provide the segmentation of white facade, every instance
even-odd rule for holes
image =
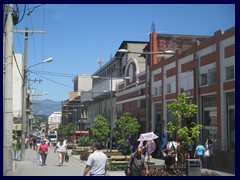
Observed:
[[[23,54],[15,54],[16,60],[16,62],[13,58],[13,92],[13,98],[12,102],[13,108],[13,116],[16,117],[21,117],[22,115],[22,87],[23,79],[22,81],[23,73],[22,69],[23,61]],[[16,63],[17,61],[17,65]],[[21,72],[21,76],[20,74]]]
[[[86,75],[82,74],[80,75],[79,75],[75,77],[74,77],[73,81],[74,85],[74,92],[78,92],[78,96],[79,95],[82,93],[80,92],[87,91],[92,88],[92,80],[91,75]]]
[[[49,116],[48,119],[48,123],[49,125],[56,124],[60,124],[61,122],[62,116],[62,112],[55,112]]]

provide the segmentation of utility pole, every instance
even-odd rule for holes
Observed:
[[[36,79],[37,78],[33,79],[28,79],[27,82],[28,80],[28,85],[27,89],[29,90],[28,97],[27,95],[26,109],[29,109],[29,112],[27,113],[31,114],[31,110],[30,112],[31,106],[31,97],[32,91],[30,87],[30,82],[34,82],[34,83],[38,82],[39,84],[43,81],[40,79]],[[33,129],[33,119],[28,119],[28,120],[26,124],[27,130],[26,128],[27,136],[28,136]]]
[[[12,175],[13,166],[12,149],[12,126],[13,122],[12,97],[12,92],[13,70],[13,58],[12,54],[13,50],[13,21],[12,17],[13,9],[13,5],[11,4],[8,4],[4,5],[4,20],[5,18],[4,25],[4,50],[3,77],[3,83],[4,93],[3,91],[4,99],[4,115],[3,119],[4,121],[3,126],[4,126],[3,130],[4,132],[3,153],[3,175]]]
[[[27,26],[25,29],[26,30],[14,30],[14,32],[16,32],[25,33],[25,37],[24,54],[24,60],[22,68],[23,76],[24,80],[23,78],[22,93],[22,129],[21,146],[21,159],[22,161],[25,160],[25,143],[26,135],[27,131],[26,126],[28,123],[28,117],[27,113],[28,113],[26,108],[27,106],[27,87],[26,89],[27,81],[27,70],[28,50],[28,34],[31,33],[45,33],[45,31],[28,30]]]
[[[22,131],[21,148],[21,159],[22,161],[25,160],[25,148],[26,130],[26,124],[27,118],[26,113],[26,97],[27,91],[26,86],[27,78],[26,69],[27,65],[28,49],[28,35],[27,28],[25,28],[26,32],[25,33],[25,37],[24,54],[24,62],[22,64],[23,79],[22,92]]]

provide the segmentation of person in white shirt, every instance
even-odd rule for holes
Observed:
[[[102,151],[102,145],[99,143],[94,143],[92,147],[93,151],[94,151],[93,153],[89,155],[86,165],[85,170],[84,168],[83,176],[86,176],[90,170],[90,176],[105,176],[106,172],[107,162],[107,157]]]
[[[64,143],[67,147],[67,142],[66,138],[63,142],[63,145]]]
[[[55,154],[57,150],[58,155],[59,165],[60,166],[62,166],[65,159],[65,154],[67,151],[67,146],[64,142],[63,144],[63,139],[60,139],[60,140],[55,147],[54,152]]]

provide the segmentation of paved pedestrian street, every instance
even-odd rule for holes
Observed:
[[[82,164],[78,161],[71,157],[68,163],[64,162],[63,166],[59,167],[58,162],[58,158],[57,153],[53,153],[53,147],[50,147],[50,151],[48,154],[46,162],[47,166],[41,166],[41,165],[37,163],[37,152],[31,149],[26,149],[25,152],[25,161],[17,161],[17,166],[15,171],[13,171],[13,175],[16,176],[82,176],[84,168],[84,165]]]
[[[15,176],[82,176],[86,163],[86,161],[84,161],[80,160],[79,155],[71,155],[71,150],[68,150],[68,151],[70,155],[70,159],[68,163],[64,162],[63,166],[59,167],[58,162],[58,158],[57,153],[52,152],[54,151],[53,147],[50,147],[50,151],[48,154],[46,162],[47,166],[41,166],[41,165],[37,163],[37,152],[32,149],[26,149],[25,152],[25,160],[23,161],[14,161],[15,167],[14,166],[12,175]],[[107,171],[107,175],[110,176],[125,176],[124,172],[122,171]],[[156,165],[160,165],[164,164],[164,160],[152,158],[152,160]],[[212,171],[215,172],[221,176],[235,176],[235,174],[231,174],[223,172],[217,171]],[[213,172],[211,171],[203,168],[201,171],[203,172],[207,171],[209,172]]]

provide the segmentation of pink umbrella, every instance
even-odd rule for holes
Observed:
[[[148,149],[149,155],[153,153],[154,152],[156,148],[156,143],[155,145],[154,139],[157,139],[158,137],[157,135],[152,132],[148,132],[150,133],[145,133],[141,134],[138,140],[136,141],[140,141],[140,143],[138,147],[142,147],[143,145],[143,141],[148,141]]]

